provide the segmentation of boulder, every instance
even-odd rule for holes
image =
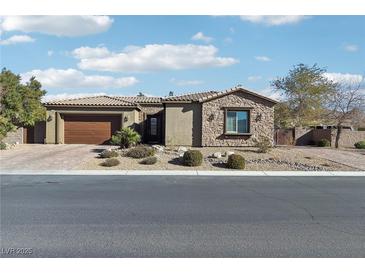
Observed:
[[[221,158],[222,156],[221,152],[216,152],[214,153],[213,153],[212,157],[215,158]]]
[[[163,150],[165,150],[163,146],[159,145],[152,145],[152,148],[156,150],[156,151],[163,152],[165,151]]]
[[[177,151],[180,152],[185,152],[189,150],[185,147],[181,146],[179,147],[178,147]]]
[[[225,157],[227,157],[231,155],[236,154],[232,151],[226,151],[225,153]]]

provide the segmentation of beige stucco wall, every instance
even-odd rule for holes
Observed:
[[[46,113],[46,138],[45,143],[48,144],[55,144],[56,142],[56,112],[52,110],[47,110]]]
[[[254,146],[255,142],[254,141],[264,136],[269,138],[273,143],[274,127],[274,112],[273,103],[258,97],[242,92],[238,92],[206,102],[202,104],[202,146]],[[250,117],[250,130],[253,135],[245,136],[238,135],[236,136],[229,136],[224,134],[225,130],[224,128],[225,124],[224,117],[225,107],[234,107],[251,108]]]
[[[201,146],[201,105],[194,103],[176,103],[172,104],[166,104],[165,123],[165,145],[176,145],[197,146]]]

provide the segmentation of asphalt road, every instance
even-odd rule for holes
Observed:
[[[365,177],[246,177],[158,176],[21,176],[1,175],[1,257],[8,257],[365,257]]]

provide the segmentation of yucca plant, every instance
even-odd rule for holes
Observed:
[[[116,133],[112,136],[111,140],[111,144],[115,145],[119,145],[122,148],[128,148],[135,145],[139,143],[141,139],[141,137],[138,132],[137,133],[134,129],[128,127],[124,128],[123,127],[120,131],[116,131]]]

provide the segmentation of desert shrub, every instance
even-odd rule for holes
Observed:
[[[156,156],[152,156],[148,157],[144,159],[141,162],[140,160],[140,164],[148,165],[152,165],[156,164],[158,159],[157,158]]]
[[[137,146],[139,147],[132,148],[127,151],[126,156],[128,157],[135,158],[139,159],[144,158],[151,156],[152,156],[155,154],[155,150],[152,148],[144,146]]]
[[[226,167],[230,169],[244,169],[245,167],[245,160],[242,156],[237,154],[233,154],[228,157],[228,161],[227,162]]]
[[[118,157],[119,155],[119,153],[117,151],[113,150],[105,150],[103,151],[99,154],[100,158],[109,158]]]
[[[183,156],[183,164],[187,166],[199,166],[201,165],[203,160],[203,156],[201,152],[198,150],[189,150],[185,152]]]
[[[128,128],[123,128],[119,131],[116,132],[112,137],[110,143],[114,145],[118,145],[122,148],[128,148],[137,144],[141,141],[141,137],[138,132],[131,128],[127,127]]]
[[[110,167],[116,166],[120,164],[120,161],[116,158],[109,158],[105,160],[102,164],[103,166]]]
[[[272,148],[272,144],[271,140],[267,137],[263,137],[258,140],[255,141],[255,146],[258,147],[258,152],[261,153],[267,153]]]
[[[318,141],[317,146],[320,147],[329,147],[330,145],[330,141],[326,139],[322,139]]]
[[[355,148],[360,149],[365,149],[365,140],[361,141],[360,141],[354,144]]]
[[[5,143],[4,142],[0,142],[0,150],[5,150],[7,147]]]

